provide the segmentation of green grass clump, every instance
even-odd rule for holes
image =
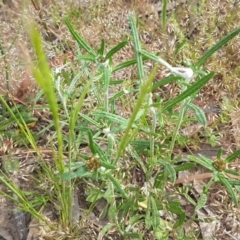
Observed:
[[[202,166],[212,173],[212,178],[204,188],[200,197],[195,201],[184,192],[184,195],[195,208],[195,213],[205,205],[210,188],[215,182],[219,182],[226,187],[234,203],[238,204],[234,186],[239,185],[240,182],[232,179],[227,174],[239,175],[238,173],[227,168],[227,164],[235,159],[239,154],[239,150],[222,160],[221,149],[215,163],[203,156],[195,157],[189,155],[188,162],[179,164],[179,160],[171,158],[176,147],[182,140],[180,130],[187,118],[188,110],[194,111],[193,121],[199,121],[204,127],[207,123],[204,111],[193,103],[200,89],[213,78],[214,73],[206,71],[201,67],[206,61],[239,33],[240,29],[234,31],[223,38],[205,53],[191,68],[179,67],[174,67],[157,55],[142,48],[134,18],[129,15],[135,58],[121,63],[115,63],[114,58],[119,51],[129,44],[126,40],[121,42],[107,52],[104,39],[96,50],[78,34],[66,17],[65,22],[78,47],[76,57],[79,63],[79,71],[67,85],[61,72],[53,73],[50,69],[42,45],[42,40],[34,24],[30,29],[30,36],[37,58],[33,70],[34,76],[42,91],[49,108],[54,126],[49,145],[52,150],[52,164],[46,163],[37,143],[32,134],[20,110],[13,111],[1,95],[0,99],[7,112],[19,127],[31,146],[41,159],[42,175],[48,183],[52,184],[52,195],[47,195],[44,201],[39,201],[36,207],[10,179],[5,173],[0,179],[12,193],[18,196],[19,207],[41,221],[47,221],[41,214],[40,209],[48,202],[57,207],[61,229],[74,235],[81,231],[76,230],[76,223],[73,212],[73,193],[79,183],[85,183],[86,200],[89,204],[89,210],[81,214],[80,225],[84,226],[85,217],[89,216],[98,202],[103,199],[107,202],[100,215],[108,220],[108,224],[102,227],[99,236],[106,234],[114,229],[127,239],[143,239],[147,232],[152,231],[155,239],[169,239],[170,235],[180,235],[175,239],[183,239],[183,229],[186,222],[186,213],[174,190],[169,188],[169,184],[174,185],[178,172],[191,169],[196,166]],[[124,90],[124,80],[115,80],[113,76],[117,72],[131,66],[136,67],[138,76],[136,87],[128,91]],[[156,102],[153,98],[153,91],[173,82],[179,86],[181,94],[167,101],[159,97]],[[154,83],[160,64],[168,69],[173,75]],[[122,113],[121,103],[128,99],[128,94],[134,94],[127,106],[128,112]],[[142,181],[133,179],[132,173],[135,168],[139,168]],[[152,60],[154,67],[150,72],[145,71],[145,60]],[[82,152],[81,145],[88,145],[88,152]],[[10,194],[0,192],[13,200]],[[165,13],[163,19],[165,27]]]

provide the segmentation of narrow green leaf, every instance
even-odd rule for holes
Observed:
[[[165,186],[167,182],[166,180],[167,176],[166,178],[165,173],[166,172],[163,171],[159,172],[155,178],[154,185],[155,188],[160,189],[164,189]]]
[[[117,161],[124,150],[125,148],[132,139],[131,138],[130,133],[134,124],[135,120],[139,117],[139,113],[141,112],[142,103],[143,103],[146,96],[151,90],[152,83],[155,76],[156,76],[157,70],[158,69],[156,65],[151,72],[150,76],[149,77],[146,82],[143,83],[141,87],[137,102],[133,110],[133,112],[131,118],[129,119],[127,127],[119,145],[117,153],[117,157],[115,161]]]
[[[95,56],[89,55],[80,55],[76,58],[78,58],[78,60],[84,60],[88,61],[95,62],[96,58]]]
[[[53,120],[57,135],[58,147],[58,159],[56,162],[57,167],[61,174],[64,170],[63,153],[63,142],[60,122],[59,117],[58,105],[54,87],[50,68],[48,63],[47,58],[43,50],[42,41],[42,39],[36,25],[34,24],[33,24],[29,26],[30,32],[29,30],[29,35],[35,51],[37,58],[36,64],[33,69],[33,73],[34,77],[41,88],[42,89],[47,100],[53,117]]]
[[[72,94],[76,88],[78,86],[76,86],[80,78],[83,74],[84,73],[80,71],[80,72],[75,75],[71,81],[70,85],[69,86],[66,91],[69,96],[72,95]],[[84,88],[85,90],[85,87]]]
[[[185,91],[177,97],[170,101],[166,103],[162,110],[163,111],[165,111],[172,107],[178,103],[182,101],[196,92],[204,86],[214,75],[213,71],[212,73],[210,73],[206,76],[199,80],[195,83],[189,87],[188,87],[186,91]]]
[[[197,203],[195,202],[191,196],[190,197],[188,193],[182,193],[185,198],[194,206],[196,206]]]
[[[176,180],[176,174],[175,170],[172,166],[171,164],[166,164],[165,167],[165,171],[166,171],[168,176],[171,183],[174,183]]]
[[[136,150],[132,148],[130,148],[126,149],[126,150],[132,158],[136,161],[138,165],[140,165],[145,175],[146,173],[147,175],[147,169],[144,162],[143,163],[142,159],[138,154]]]
[[[108,213],[107,215],[109,220],[111,220],[116,219],[117,215],[118,211],[117,213],[116,206],[112,204],[111,203],[108,209]],[[110,203],[114,195],[114,193],[115,192],[111,191],[111,196],[108,197],[110,197],[109,201],[110,199]],[[110,194],[110,191],[109,192]]]
[[[217,155],[217,159],[221,159],[222,157],[223,149],[221,147],[218,151]]]
[[[97,154],[99,157],[100,158],[101,166],[105,167],[107,169],[115,169],[115,166],[109,162],[109,160],[106,155],[103,151],[101,147],[92,139],[91,142],[90,148],[93,154]],[[89,137],[92,138],[91,133]],[[87,132],[90,133],[90,130]]]
[[[160,218],[156,203],[154,198],[152,197],[150,197],[151,201],[151,206],[152,224],[153,229],[155,229],[159,227],[160,223]]]
[[[149,140],[133,140],[135,141],[131,141],[130,143],[134,148],[135,149],[140,149],[144,150],[145,149],[149,149],[150,145],[150,144]]]
[[[148,207],[146,211],[145,218],[145,223],[146,229],[150,229],[152,226],[151,216],[151,212],[150,209],[152,208]],[[148,204],[149,206],[149,203]]]
[[[163,176],[167,178],[170,178],[170,182],[173,183],[176,181],[176,173],[174,167],[170,164],[166,162],[163,160],[159,160],[156,162],[164,166],[164,169]],[[158,180],[160,180],[159,177]]]
[[[95,149],[94,142],[93,138],[92,133],[89,129],[88,131],[88,135],[89,145],[91,151],[93,155],[97,155],[95,154],[97,153]]]
[[[78,113],[79,113],[83,105],[84,101],[85,98],[87,94],[91,84],[90,80],[84,87],[81,91],[81,95],[77,102],[76,104],[75,102],[75,106],[71,112],[70,123],[70,129],[73,133],[74,132],[74,128],[75,130],[77,120],[79,117]]]
[[[112,72],[116,72],[117,71],[128,67],[136,64],[137,62],[137,60],[135,59],[131,59],[133,60],[129,60],[119,64],[113,68]]]
[[[110,173],[106,173],[106,175],[113,184],[118,192],[122,194],[122,197],[127,198],[127,194],[126,193],[121,186],[121,185],[118,180],[115,179]]]
[[[212,55],[224,45],[229,41],[234,38],[234,37],[240,33],[240,28],[238,29],[237,29],[232,32],[223,38],[216,44],[211,48],[200,58],[196,64],[197,69],[198,68],[204,64],[206,60],[210,58],[211,54]]]
[[[70,171],[74,171],[80,168],[85,166],[86,164],[86,162],[84,161],[81,161],[77,162],[72,162],[70,167]],[[69,167],[67,164],[65,167],[65,172],[69,171]]]
[[[101,129],[102,126],[97,122],[93,120],[93,119],[86,115],[82,113],[79,113],[79,114],[82,118],[86,120],[90,123],[94,125],[96,127],[100,129]]]
[[[94,203],[98,201],[99,199],[104,198],[105,194],[105,193],[104,191],[100,191],[96,189],[92,189],[92,190],[86,198],[86,201],[92,203]]]
[[[125,80],[110,80],[110,85],[116,85],[121,84],[125,82]]]
[[[221,174],[218,174],[218,177],[221,183],[225,186],[229,193],[232,199],[236,206],[238,206],[238,200],[236,195],[231,185],[227,179]]]
[[[225,161],[228,163],[229,163],[236,159],[240,154],[240,149],[236,151],[227,157]]]
[[[201,124],[205,126],[207,125],[207,121],[206,116],[203,110],[199,107],[194,104],[190,103],[189,102],[188,107],[190,107],[195,113],[196,117]]]
[[[79,34],[75,31],[73,27],[67,18],[65,18],[65,22],[70,32],[79,45],[83,48],[91,55],[96,57],[98,55],[95,52],[88,43],[81,38]]]
[[[109,162],[108,159],[99,145],[95,142],[93,142],[93,145],[96,152],[100,158],[103,162]]]
[[[139,239],[137,240],[142,239],[143,239],[141,234],[137,233],[130,233],[126,232],[128,233],[124,233],[124,236],[128,239]]]
[[[206,164],[210,166],[212,165],[212,160],[208,158],[201,154],[198,154],[199,156],[205,163]]]
[[[184,163],[175,167],[174,168],[176,172],[185,171],[185,170],[189,170],[195,167],[197,165],[194,163],[189,163],[191,162],[187,163]]]
[[[119,91],[121,92],[117,92],[114,96],[110,98],[109,103],[114,103],[114,101],[121,97],[121,96],[125,94],[125,92],[123,91]]]
[[[106,236],[108,232],[111,232],[109,231],[115,227],[115,224],[114,223],[110,223],[110,222],[104,226],[101,230],[100,232],[99,230],[98,239],[104,239],[104,236]]]
[[[166,22],[167,18],[167,5],[168,1],[166,0],[161,1],[163,2],[162,5],[162,29],[164,33],[166,30],[166,24],[167,20]]]
[[[128,67],[136,64],[137,62],[137,60],[136,59],[133,59],[129,60],[119,64],[113,68],[112,72],[116,72],[117,71]],[[148,58],[144,56],[142,58],[143,61],[148,60]]]
[[[139,38],[137,28],[132,14],[129,14],[130,25],[131,27],[133,39],[134,48],[136,56],[138,72],[139,77],[140,81],[143,81],[144,76],[143,61],[142,54],[140,52],[141,48],[141,44]]]
[[[198,211],[199,210],[206,205],[207,199],[207,194],[203,192],[200,197],[198,201],[196,206],[195,207],[195,211]]]
[[[172,75],[156,82],[152,85],[152,91],[155,91],[156,89],[161,87],[167,84],[175,82],[180,79],[182,78],[180,76],[176,76]]]
[[[104,67],[103,72],[103,84],[104,82],[103,88],[103,92],[106,93],[107,93],[109,88],[110,80],[111,71],[109,67]]]
[[[98,54],[101,56],[103,56],[105,49],[105,41],[103,38],[101,41],[101,45],[99,51],[98,49]]]
[[[128,120],[120,116],[115,114],[102,111],[97,111],[93,113],[94,116],[99,117],[103,119],[105,119],[111,121],[113,123],[117,123],[122,125],[126,125],[128,124]]]
[[[224,172],[229,173],[236,176],[240,176],[240,172],[238,171],[236,171],[231,169],[228,169],[224,170]]]
[[[81,167],[80,169],[75,172],[67,173],[60,174],[59,177],[63,180],[67,181],[77,178],[84,178],[91,177],[92,175],[92,173],[88,171],[85,167]]]
[[[16,123],[15,119],[13,119],[12,116],[9,120],[1,121],[0,122],[0,131],[7,130],[5,129],[11,126],[15,123]],[[2,100],[2,96],[0,95],[1,100]]]
[[[174,54],[173,54],[175,58],[176,58],[176,57],[179,53],[181,49],[182,49],[186,42],[186,40],[185,38],[182,42],[178,43],[175,49]]]
[[[169,211],[176,214],[179,218],[174,225],[174,228],[176,228],[182,225],[184,221],[186,216],[185,212],[181,207],[181,205],[179,201],[170,201],[167,206],[166,206]]]
[[[201,155],[198,156],[201,158],[199,158],[192,156],[188,156],[189,159],[193,161],[211,171],[214,171],[214,167],[212,165],[212,161],[209,159],[208,159]]]
[[[155,54],[149,52],[145,50],[140,50],[140,53],[148,59],[150,59],[156,62],[160,62],[159,57]]]
[[[111,169],[114,170],[117,168],[112,164],[108,162],[104,161],[101,160],[101,166],[105,168],[107,170]]]
[[[107,59],[111,58],[114,54],[123,48],[128,42],[126,41],[124,41],[118,44],[118,45],[114,47],[107,53],[105,58]]]
[[[229,183],[233,186],[240,186],[240,181],[238,180],[228,180]]]

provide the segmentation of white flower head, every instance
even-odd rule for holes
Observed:
[[[191,68],[181,67],[173,67],[168,63],[164,60],[162,58],[158,57],[158,61],[174,74],[175,74],[184,78],[188,84],[192,78],[194,74],[193,70]]]
[[[191,68],[181,67],[173,67],[172,70],[173,73],[184,78],[185,79],[189,82],[193,76],[194,74],[193,70]]]

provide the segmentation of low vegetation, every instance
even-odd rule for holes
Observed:
[[[31,17],[25,28],[32,48],[26,55],[29,64],[26,68],[27,77],[13,90],[8,76],[6,86],[1,87],[0,132],[1,143],[0,148],[1,164],[0,181],[3,187],[0,191],[1,195],[12,202],[17,210],[17,214],[26,213],[31,216],[28,233],[40,239],[112,239],[203,239],[224,239],[226,233],[213,229],[219,216],[210,207],[217,189],[225,194],[222,201],[215,207],[224,210],[224,204],[238,210],[240,177],[238,164],[240,152],[236,133],[231,135],[233,140],[229,141],[230,129],[235,132],[238,121],[238,79],[230,83],[232,78],[238,76],[239,71],[233,60],[229,63],[234,51],[232,46],[237,40],[240,30],[234,26],[236,15],[226,15],[228,20],[216,38],[211,31],[214,27],[215,15],[206,15],[213,7],[203,1],[190,9],[195,12],[199,26],[195,27],[181,25],[182,18],[189,5],[177,7],[175,14],[167,6],[167,1],[163,1],[161,16],[149,22],[150,16],[142,15],[142,7],[121,1],[117,7],[127,6],[129,14],[123,25],[129,27],[118,31],[117,27],[105,25],[104,11],[113,11],[112,7],[104,5],[105,0],[97,4],[77,9],[69,7],[63,17],[51,16],[49,22],[45,22],[43,15],[38,11],[38,23]],[[47,56],[48,48],[56,51],[51,33],[56,37],[59,29],[63,29],[66,39],[57,44],[58,49],[64,49],[64,53],[53,58]],[[101,39],[88,38],[94,28],[91,18],[95,19],[96,33],[100,28],[106,36]],[[7,50],[1,45],[5,75],[9,76],[10,63],[7,58]],[[78,18],[85,16],[87,11],[90,16],[85,17],[84,28],[78,29]],[[203,234],[206,221],[213,235],[208,238]],[[42,6],[33,1],[29,5],[36,10]],[[160,51],[156,51],[154,44],[160,43],[162,47]],[[212,119],[208,113],[216,110],[216,114]],[[30,79],[30,75],[34,77],[38,87]],[[35,90],[28,95],[30,85]],[[143,39],[147,30],[149,39]],[[205,23],[200,15],[207,16]],[[53,25],[63,24],[54,30]],[[227,236],[239,236],[231,232]],[[228,10],[233,5],[229,2]],[[156,25],[159,29],[154,33]],[[207,150],[202,146],[207,144]],[[220,55],[225,56],[219,60]],[[202,210],[208,213],[204,215]]]

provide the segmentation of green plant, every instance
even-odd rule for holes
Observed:
[[[225,37],[204,54],[197,63],[190,68],[180,67],[174,67],[157,55],[142,49],[133,15],[129,16],[131,26],[135,58],[121,63],[114,63],[114,56],[129,43],[124,41],[107,51],[103,39],[98,50],[94,50],[75,30],[68,19],[64,19],[67,26],[78,46],[78,53],[77,58],[80,63],[80,70],[68,85],[62,85],[61,71],[54,75],[49,68],[45,55],[42,49],[42,41],[35,25],[31,26],[30,35],[36,54],[37,60],[33,70],[35,78],[41,88],[49,107],[55,128],[50,143],[54,165],[48,165],[39,151],[36,141],[27,125],[27,120],[23,115],[24,111],[9,107],[3,97],[0,98],[7,112],[8,119],[7,124],[14,120],[21,129],[31,146],[39,154],[44,174],[49,182],[53,183],[54,195],[45,199],[59,205],[61,224],[64,230],[70,228],[74,232],[72,215],[73,195],[76,182],[80,179],[87,184],[87,200],[90,204],[85,216],[90,215],[98,201],[103,198],[107,203],[100,215],[108,218],[109,224],[103,227],[98,236],[102,236],[113,229],[117,229],[123,236],[133,239],[143,239],[146,231],[153,231],[155,239],[169,239],[171,233],[182,228],[186,219],[186,214],[179,200],[175,198],[175,193],[167,191],[167,184],[176,182],[177,172],[190,169],[198,164],[205,167],[213,173],[213,178],[206,186],[201,197],[195,205],[195,211],[203,207],[206,202],[208,191],[214,181],[220,181],[228,190],[235,204],[238,202],[232,186],[240,184],[224,175],[230,170],[224,167],[220,154],[216,164],[212,164],[211,160],[203,156],[197,157],[189,156],[190,161],[178,166],[178,159],[171,159],[177,141],[181,141],[179,134],[189,109],[194,111],[196,119],[204,126],[207,122],[203,111],[192,102],[201,88],[213,78],[214,72],[202,71],[201,66],[218,50],[225,44],[239,33],[239,29]],[[123,90],[116,92],[115,87],[124,89],[124,80],[114,80],[114,73],[125,68],[137,65],[137,89]],[[8,180],[8,176],[4,175],[0,179],[21,201],[21,207],[37,218],[43,221],[40,215],[18,187]],[[179,95],[167,101],[159,97],[156,103],[153,99],[153,91],[170,83],[175,83],[180,87],[181,91]],[[173,75],[155,83],[154,82],[160,64],[167,68]],[[128,94],[133,94],[126,113],[121,116],[118,111],[119,104],[128,98]],[[133,184],[132,173],[135,168],[140,168],[144,183]],[[144,63],[147,59],[154,62],[154,67],[150,73],[144,70]],[[239,150],[226,159],[226,163],[232,161],[239,155]],[[81,144],[87,144],[90,150],[86,153],[81,152]],[[134,228],[144,224],[144,229],[141,233]],[[163,28],[165,28],[166,8],[163,18]],[[67,134],[62,130],[67,126]],[[114,95],[110,96],[110,91],[114,91]],[[63,159],[67,154],[67,162]],[[222,164],[224,169],[218,167]],[[233,175],[238,173],[230,171]],[[0,120],[5,122],[5,117]],[[171,128],[167,129],[168,123]]]
[[[199,155],[199,157],[190,156],[188,157],[190,161],[194,162],[202,166],[211,172],[212,172],[213,175],[211,179],[205,187],[205,189],[201,197],[204,198],[204,201],[199,201],[200,205],[197,205],[196,208],[199,209],[205,205],[207,199],[207,195],[210,188],[213,183],[218,182],[219,182],[225,186],[229,193],[233,201],[237,206],[238,204],[238,200],[235,192],[233,187],[240,185],[240,181],[236,180],[235,181],[232,177],[236,176],[240,176],[238,172],[228,168],[227,164],[231,162],[236,159],[239,155],[240,154],[240,150],[238,150],[233,153],[224,159],[222,157],[222,152],[221,148],[218,152],[218,154],[217,158],[214,162],[210,159],[202,155]]]

